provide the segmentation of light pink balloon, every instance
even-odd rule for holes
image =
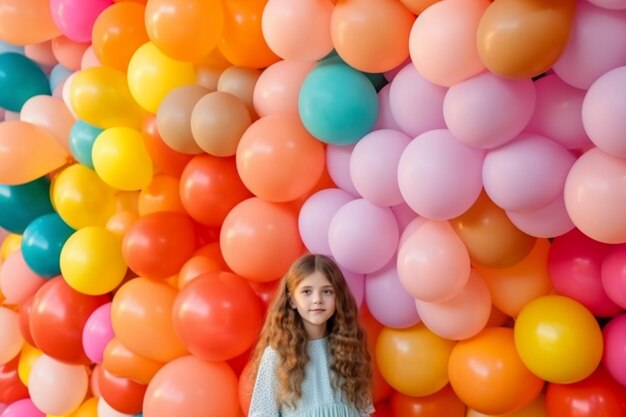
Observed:
[[[535,81],[536,93],[536,102],[534,112],[524,131],[545,136],[559,143],[568,149],[586,149],[592,144],[584,130],[581,112],[586,91],[570,86],[553,73]]]
[[[586,131],[593,144],[608,154],[624,158],[626,154],[626,142],[623,135],[626,130],[626,104],[623,93],[626,88],[626,65],[612,70],[604,74],[593,83],[585,95],[582,107],[582,120]],[[626,19],[623,24],[626,25]]]
[[[342,206],[331,220],[329,231],[329,245],[332,255],[340,266],[357,273],[367,274],[378,270],[388,263],[396,251],[399,237],[399,231],[397,223],[391,209],[374,205],[363,199],[355,199]]]
[[[420,320],[415,304],[415,300],[403,287],[398,276],[395,257],[392,261],[380,270],[366,276],[365,285],[366,302],[369,310],[373,317],[380,323],[387,327],[396,328],[406,328],[417,324]]]
[[[566,208],[562,192],[557,198],[545,206],[535,210],[521,213],[512,211],[506,211],[507,216],[516,227],[523,232],[529,235],[542,238],[548,238],[560,236],[570,231],[575,227],[568,214]]]
[[[489,72],[483,73],[450,87],[446,94],[443,105],[443,112],[445,121],[448,128],[459,140],[468,145],[480,148],[493,148],[501,145],[513,139],[524,129],[532,116],[535,107],[536,95],[534,83],[529,79],[510,80],[499,77]]]
[[[613,247],[605,257],[601,266],[601,279],[603,287],[607,295],[613,302],[626,309],[626,244],[621,244]]]
[[[626,9],[626,1],[624,0],[587,0],[591,3],[597,6],[607,9],[613,10],[617,10]]]
[[[626,313],[615,317],[608,322],[602,330],[604,342],[604,352],[602,358],[602,362],[611,376],[622,385],[626,387]]]
[[[357,308],[360,308],[364,300],[365,296],[365,275],[363,274],[353,272],[339,265],[340,269],[341,269],[349,289],[353,296],[356,302]]]
[[[63,34],[68,38],[77,42],[91,42],[92,28],[99,14],[106,8],[113,4],[113,0],[50,0],[50,12],[53,19]]]
[[[355,196],[360,196],[354,185],[350,176],[350,162],[352,151],[355,145],[342,146],[334,145],[328,145],[326,148],[326,165],[329,175],[335,184],[340,188]]]
[[[34,294],[47,280],[34,273],[26,263],[23,257],[21,250],[16,250],[7,257],[0,267],[0,291],[8,304],[21,304]]]
[[[485,68],[479,56],[476,41],[476,33],[482,15],[491,3],[487,0],[447,0],[434,3],[421,13],[416,20],[411,31],[409,41],[410,56],[417,70],[427,79],[436,84],[444,86],[450,86],[462,81],[479,73]]]
[[[82,56],[80,65],[80,69],[83,70],[90,68],[102,66],[96,54],[92,45],[91,45],[85,49]]]
[[[355,198],[353,195],[339,188],[322,189],[315,193],[308,198],[302,206],[299,213],[298,223],[301,239],[308,250],[313,253],[318,253],[326,255],[330,255],[331,253],[328,241],[328,234],[331,221],[333,217],[340,208]]]
[[[447,129],[428,131],[414,139],[405,149],[398,164],[398,182],[400,191],[407,204],[418,214],[429,219],[442,220],[447,220],[458,216],[470,208],[479,196],[482,189],[482,166],[485,151],[470,147],[457,140]]]
[[[626,65],[626,11],[608,10],[594,5],[586,1],[577,1],[576,6],[576,11],[570,36],[567,44],[563,52],[553,67],[554,72],[565,82],[575,87],[586,90],[603,74],[615,68]]]
[[[374,130],[384,129],[401,130],[396,122],[393,117],[390,106],[390,92],[391,84],[386,84],[378,93],[378,115],[375,123],[373,129]]]
[[[16,401],[10,404],[5,408],[0,417],[44,417],[47,415],[41,411],[35,406],[30,398],[25,398]]]
[[[427,221],[417,227],[413,233],[407,237],[398,251],[397,260],[397,269],[399,278],[405,290],[415,298],[426,302],[439,302],[450,299],[460,292],[467,282],[470,272],[470,258],[467,248],[448,222],[432,221]]]
[[[402,131],[411,137],[415,137],[427,131],[446,127],[443,115],[443,103],[447,88],[436,85],[429,81],[417,71],[414,65],[410,64],[401,69],[390,84],[389,103],[393,118]]]
[[[391,206],[399,204],[404,201],[398,185],[398,162],[407,145],[411,142],[411,138],[401,132],[388,129],[384,129],[371,132],[358,141],[353,149],[350,161],[350,176],[355,187],[361,196],[372,203],[382,206]]]
[[[399,204],[391,207],[392,211],[393,212],[397,222],[400,230],[404,230],[413,220],[417,218],[417,214],[404,202]]]
[[[298,114],[298,99],[300,88],[306,76],[316,63],[306,62],[287,61],[283,60],[272,64],[261,73],[254,87],[253,96],[253,105],[255,110],[260,117],[281,113],[293,113]]]
[[[3,306],[0,306],[0,333],[2,336],[0,339],[0,365],[5,364],[17,356],[21,350],[24,342],[24,339],[21,333],[18,322],[19,318],[17,313]]]
[[[607,243],[626,243],[626,237],[626,174],[626,159],[609,155],[596,147],[586,152],[574,163],[567,177],[564,190],[565,204],[570,217],[577,228],[593,239]]]
[[[485,328],[491,313],[491,298],[488,287],[483,278],[476,272],[472,270],[465,286],[452,298],[441,302],[428,302],[416,300],[417,311],[426,327],[441,337],[452,340],[462,340],[467,339],[477,334]]]
[[[573,154],[559,144],[547,138],[538,135],[523,133],[514,140],[500,147],[487,152],[483,164],[482,179],[486,193],[495,204],[504,209],[519,212],[533,211],[545,206],[562,194],[564,185],[569,171],[576,159]]]
[[[38,95],[32,97],[25,102],[20,112],[20,120],[39,126],[49,131],[62,146],[69,152],[69,147],[68,140],[70,135],[70,131],[76,120],[65,104],[62,99],[46,95]]]
[[[94,310],[85,323],[82,333],[82,337],[83,347],[88,358],[95,363],[101,363],[103,359],[103,354],[107,344],[115,336],[111,322],[111,303],[109,302],[101,306]]]

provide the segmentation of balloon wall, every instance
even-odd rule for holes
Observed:
[[[626,417],[626,0],[19,0],[0,1],[0,417],[246,417],[252,391],[248,361],[276,283],[294,260],[307,251],[330,255],[340,265],[359,306],[373,360],[375,417]]]

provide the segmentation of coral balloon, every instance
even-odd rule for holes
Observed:
[[[29,45],[49,40],[61,34],[61,30],[57,26],[52,17],[50,7],[49,0],[27,0],[18,2],[6,0],[2,2],[2,6],[0,9],[0,38],[5,42],[15,45]]]
[[[438,391],[430,395],[415,397],[408,396],[398,392],[394,392],[391,397],[391,407],[394,416],[413,417],[439,417],[443,416],[450,417],[465,417],[466,406],[455,393],[449,384]]]
[[[16,355],[14,358],[0,365],[0,402],[6,404],[10,404],[18,400],[26,398],[29,396],[28,389],[20,379],[18,371],[18,366],[20,359],[20,355]]]
[[[136,354],[123,345],[116,336],[108,342],[103,352],[102,367],[118,377],[127,378],[142,384],[148,384],[153,377],[164,364],[161,362],[155,361]]]
[[[120,413],[135,414],[141,412],[145,393],[148,385],[139,383],[130,379],[117,376],[113,374],[105,369],[101,369],[97,374],[98,382],[97,382],[102,398],[112,407]]]
[[[180,176],[186,165],[193,156],[188,154],[181,153],[176,151],[166,144],[160,135],[155,116],[146,117],[141,130],[143,134],[144,142],[154,166],[156,172],[161,172],[176,177]]]

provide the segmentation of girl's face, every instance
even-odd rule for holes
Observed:
[[[304,279],[298,284],[290,298],[290,304],[291,308],[296,309],[301,317],[309,339],[317,339],[325,336],[326,332],[326,322],[334,315],[336,304],[336,297],[334,288],[330,282],[322,272],[315,271]]]

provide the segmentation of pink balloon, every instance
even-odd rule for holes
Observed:
[[[0,267],[0,291],[4,296],[6,303],[13,304],[21,304],[37,292],[37,291],[47,280],[34,273],[26,263],[23,257],[21,249],[11,253]]]
[[[626,119],[624,115],[626,111],[626,104],[623,99],[623,94],[619,94],[626,89],[626,67],[619,67],[604,74],[593,83],[585,95],[582,107],[582,120],[586,131],[593,144],[605,152],[618,157],[626,158],[626,143],[623,132],[626,131]],[[626,25],[626,19],[623,24]]]
[[[393,213],[396,218],[399,228],[402,232],[412,221],[418,217],[416,213],[404,202],[399,204],[391,207]]]
[[[611,376],[622,385],[626,386],[626,313],[615,317],[603,328],[604,346],[604,353],[602,359],[604,365]]]
[[[602,263],[601,270],[601,278],[603,287],[606,292],[608,297],[614,302],[623,308],[626,308],[626,244],[621,244],[613,247],[605,257]]]
[[[401,248],[404,243],[416,230],[424,224],[430,220],[428,220],[420,216],[416,216],[401,229],[402,230],[397,248]]]
[[[396,260],[395,258],[382,269],[371,274],[367,275],[365,282],[366,303],[370,312],[375,319],[386,327],[397,328],[406,328],[417,324],[420,320],[415,304],[415,300],[404,288],[401,283],[397,271]]]
[[[357,308],[360,308],[364,300],[365,294],[365,275],[363,274],[357,273],[350,271],[343,267],[339,266],[343,274],[349,289],[353,296],[356,302]]]
[[[340,266],[354,272],[364,274],[376,271],[384,266],[389,262],[396,250],[399,237],[399,231],[397,223],[391,209],[374,205],[363,199],[355,199],[342,206],[332,218],[329,229],[329,245],[332,255]]]
[[[470,272],[470,258],[467,248],[448,222],[436,221],[427,221],[417,227],[412,234],[407,237],[398,251],[397,260],[397,269],[399,278],[405,290],[415,298],[426,302],[440,302],[450,299],[460,292],[467,282]]]
[[[350,176],[355,187],[362,197],[374,204],[382,206],[392,206],[404,202],[403,198],[398,185],[398,163],[403,152],[412,139],[403,133],[394,130],[384,129],[371,132],[358,141],[353,149],[350,161]]]
[[[326,165],[329,175],[335,184],[340,188],[355,196],[360,196],[354,185],[350,176],[350,162],[352,151],[355,145],[342,146],[334,145],[328,145],[326,148]]]
[[[91,42],[92,28],[99,14],[105,9],[113,4],[113,0],[50,0],[50,9],[51,15],[57,26],[66,37],[77,42]]]
[[[100,364],[103,359],[103,354],[107,344],[114,337],[114,333],[111,321],[111,302],[102,305],[92,312],[85,324],[83,328],[82,337],[83,347],[88,358],[94,362]]]
[[[436,85],[429,81],[417,71],[414,65],[409,64],[401,69],[390,84],[389,103],[393,118],[402,131],[411,137],[415,137],[427,131],[446,127],[443,115],[443,103],[447,88]]]
[[[477,272],[471,270],[467,283],[458,293],[448,300],[437,302],[428,302],[416,300],[417,311],[426,327],[441,337],[452,340],[462,340],[467,339],[479,333],[487,325],[491,312],[491,298],[488,286]]]
[[[626,159],[609,155],[597,148],[592,148],[576,160],[568,174],[564,189],[565,204],[570,217],[577,228],[594,240],[607,243],[626,243],[626,237],[626,181]]]
[[[463,143],[480,148],[493,148],[501,145],[515,138],[525,127],[532,116],[535,107],[536,95],[534,83],[529,79],[512,80],[501,78],[489,72],[483,73],[451,87],[446,94],[443,105],[444,119],[449,130]]]
[[[626,9],[626,1],[622,0],[587,0],[591,3],[595,5],[606,9],[617,10]]]
[[[310,252],[330,255],[331,253],[328,241],[328,234],[331,221],[333,217],[339,209],[349,202],[354,200],[354,196],[341,189],[334,188],[320,190],[309,197],[302,206],[299,213],[298,224],[301,238],[306,247]]]
[[[592,144],[583,127],[582,112],[583,100],[587,91],[570,86],[553,73],[540,79],[535,82],[536,92],[536,102],[534,112],[531,119],[525,128],[526,132],[535,133],[549,138],[561,144],[567,149],[586,149]]]
[[[373,129],[374,130],[384,129],[401,130],[398,125],[393,116],[390,105],[390,92],[391,84],[386,84],[378,93],[378,115],[375,123]]]
[[[568,214],[565,205],[564,199],[561,193],[557,198],[545,206],[535,210],[523,212],[506,211],[507,216],[516,227],[525,233],[532,236],[543,238],[548,238],[560,236],[570,231],[575,227]]]
[[[300,88],[305,78],[316,63],[310,62],[283,61],[272,64],[261,73],[254,87],[253,96],[253,104],[257,114],[261,117],[279,113],[291,113],[298,114],[298,99]]]
[[[595,241],[582,233],[576,228],[566,234],[554,239],[550,248],[548,256],[548,271],[554,288],[558,294],[567,296],[581,303],[594,315],[600,317],[611,317],[619,313],[622,309],[609,298],[603,287],[601,277],[601,269],[604,258],[610,249],[609,245]]]
[[[514,140],[498,148],[488,151],[485,157],[483,167],[483,180],[485,191],[493,202],[503,209],[520,212],[533,211],[545,206],[554,200],[562,194],[567,175],[576,158],[561,145],[547,138],[538,135],[523,133]]]
[[[417,137],[405,148],[398,165],[398,182],[400,191],[406,202],[417,214],[430,219],[441,220],[446,220],[459,216],[470,208],[479,196],[482,189],[482,167],[484,155],[484,150],[472,148],[460,142],[447,130],[441,129],[427,132]]]
[[[45,417],[45,413],[41,411],[35,406],[30,398],[26,398],[24,399],[18,400],[8,405],[4,410],[1,415],[1,417]]]
[[[576,11],[569,40],[563,52],[553,66],[554,72],[565,82],[577,88],[586,90],[603,74],[618,67],[626,65],[626,12],[622,11],[609,10],[595,6],[587,1],[577,1],[576,6]]]

